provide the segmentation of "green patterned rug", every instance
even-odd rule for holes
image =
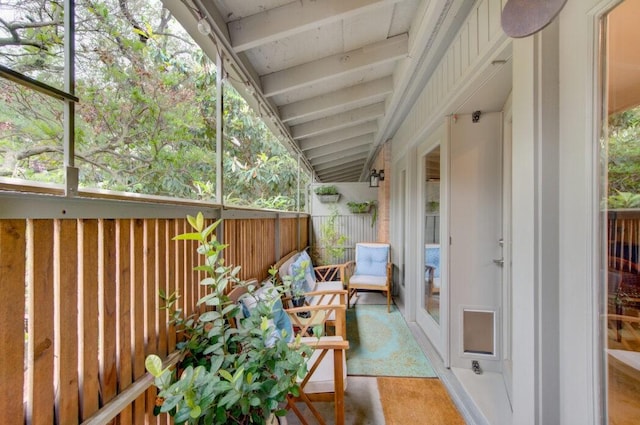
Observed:
[[[437,377],[430,362],[424,354],[413,337],[404,319],[396,306],[391,305],[391,312],[387,313],[386,305],[357,305],[347,311],[347,336],[351,347],[347,351],[347,371],[349,375],[368,376],[427,377]]]

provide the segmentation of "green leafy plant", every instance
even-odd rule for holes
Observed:
[[[306,374],[306,360],[312,349],[300,343],[300,337],[290,343],[283,333],[279,333],[272,324],[274,304],[287,287],[273,283],[278,295],[270,298],[256,297],[257,304],[248,318],[241,318],[241,308],[225,294],[229,285],[245,285],[252,295],[254,286],[237,278],[240,268],[225,265],[221,253],[226,246],[218,241],[213,233],[220,221],[205,227],[202,213],[194,217],[188,216],[188,221],[195,231],[176,236],[173,240],[197,241],[199,245],[197,252],[204,256],[204,263],[193,269],[207,274],[200,283],[207,288],[207,293],[197,303],[205,309],[201,314],[186,317],[181,310],[175,309],[176,295],[165,296],[166,307],[171,313],[171,320],[182,333],[182,341],[177,345],[183,357],[176,369],[163,368],[161,360],[156,354],[148,356],[145,363],[147,369],[155,378],[155,384],[159,390],[156,413],[166,412],[174,417],[175,423],[204,424],[265,424],[272,414],[284,415],[287,411],[280,409],[288,394],[299,395],[298,379]]]
[[[348,209],[349,207],[350,212],[355,213],[368,213],[373,205],[375,205],[376,201],[371,201],[357,202],[351,201],[347,203]]]
[[[339,194],[337,187],[333,185],[322,185],[324,186],[319,186],[314,189],[314,193],[316,193],[316,195],[335,195]]]
[[[337,207],[333,206],[330,214],[326,221],[323,222],[320,227],[320,233],[319,246],[316,246],[315,251],[316,262],[323,265],[336,264],[339,260],[342,261],[345,251],[345,245],[348,239],[346,235],[342,234],[339,230],[337,221],[338,217],[338,212]]]
[[[608,200],[608,204],[609,208],[617,209],[618,208],[640,208],[640,194],[625,192],[617,191],[617,194],[609,196]]]

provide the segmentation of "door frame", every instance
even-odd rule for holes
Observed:
[[[449,116],[421,143],[416,147],[415,164],[415,180],[417,208],[413,218],[417,235],[414,247],[415,252],[420,253],[416,258],[414,273],[415,278],[412,286],[413,302],[416,315],[416,322],[426,335],[444,362],[445,368],[450,366],[449,341],[450,335],[449,326],[448,251],[448,208],[449,190],[448,186],[449,158],[448,150],[449,138]],[[425,156],[438,145],[440,146],[440,269],[440,278],[439,325],[424,309],[424,244],[425,222],[424,217],[426,201],[425,197],[424,184],[426,177],[424,164]]]

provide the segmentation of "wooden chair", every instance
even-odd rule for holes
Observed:
[[[349,278],[347,264],[338,264],[336,265],[330,265],[313,267],[313,277],[314,281],[312,290],[305,293],[306,300],[305,304],[309,306],[330,304],[331,305],[347,305],[347,292],[345,291]],[[301,253],[298,251],[292,251],[276,263],[274,267],[277,271],[277,278],[281,281],[285,276],[289,276],[291,264],[293,264]],[[346,321],[341,321],[339,325],[341,329],[337,331],[338,322],[335,316],[335,312],[331,311],[326,320],[326,324],[335,329],[335,333],[346,336]],[[294,307],[290,301],[290,297],[286,297],[282,300],[286,308]]]
[[[325,425],[326,421],[315,406],[313,402],[334,402],[334,424],[339,425],[344,425],[345,421],[344,404],[344,396],[347,376],[345,351],[350,347],[345,335],[341,334],[343,328],[342,324],[346,319],[346,308],[345,304],[333,305],[324,304],[286,309],[292,321],[295,333],[301,336],[301,342],[308,345],[314,349],[313,353],[308,362],[309,369],[307,375],[300,381],[300,393],[298,397],[290,396],[287,403],[287,408],[293,411],[303,425],[308,425],[307,419],[295,403],[301,402],[306,405],[318,424]],[[318,328],[325,329],[327,325],[327,319],[334,314],[337,322],[333,325],[337,335],[328,336],[316,334]],[[310,313],[310,317],[301,317],[298,313]]]
[[[290,395],[287,400],[287,409],[293,411],[303,425],[308,425],[307,419],[295,403],[302,402],[306,405],[319,425],[325,425],[326,421],[315,406],[313,402],[324,401],[334,401],[334,424],[339,425],[344,425],[344,394],[346,387],[346,362],[345,351],[350,347],[346,338],[346,306],[342,304],[309,305],[285,310],[292,323],[292,331],[296,336],[300,335],[301,342],[311,347],[313,352],[307,363],[308,371],[304,378],[299,381],[300,391],[297,397]],[[237,303],[245,296],[249,296],[247,286],[239,286],[234,288],[229,292],[229,296],[232,301]],[[333,317],[332,326],[337,334],[332,336],[314,335],[318,328],[326,329],[329,317]],[[332,294],[323,293],[319,295],[340,298],[346,297],[346,289]],[[302,317],[299,313],[308,313],[308,317]],[[252,281],[256,288],[260,286],[256,281]]]
[[[390,259],[390,244],[384,243],[356,243],[356,256],[355,263],[347,265],[354,270],[348,279],[348,307],[352,295],[356,295],[358,290],[367,290],[380,291],[386,294],[388,312],[390,312],[391,292],[392,265]]]

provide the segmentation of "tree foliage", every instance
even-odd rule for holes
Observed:
[[[640,193],[640,106],[611,116],[609,120],[608,168],[610,193],[618,191],[625,192]]]
[[[76,107],[75,142],[75,164],[80,170],[80,186],[191,199],[214,200],[216,175],[216,68],[158,0],[76,0],[76,94],[80,100]],[[226,200],[232,203],[282,209],[295,209],[298,170],[296,162],[234,88],[227,83],[224,95],[224,184]],[[63,183],[63,103],[7,81],[0,81],[0,176]],[[41,0],[0,0],[0,63],[55,87],[63,88],[64,3]]]

